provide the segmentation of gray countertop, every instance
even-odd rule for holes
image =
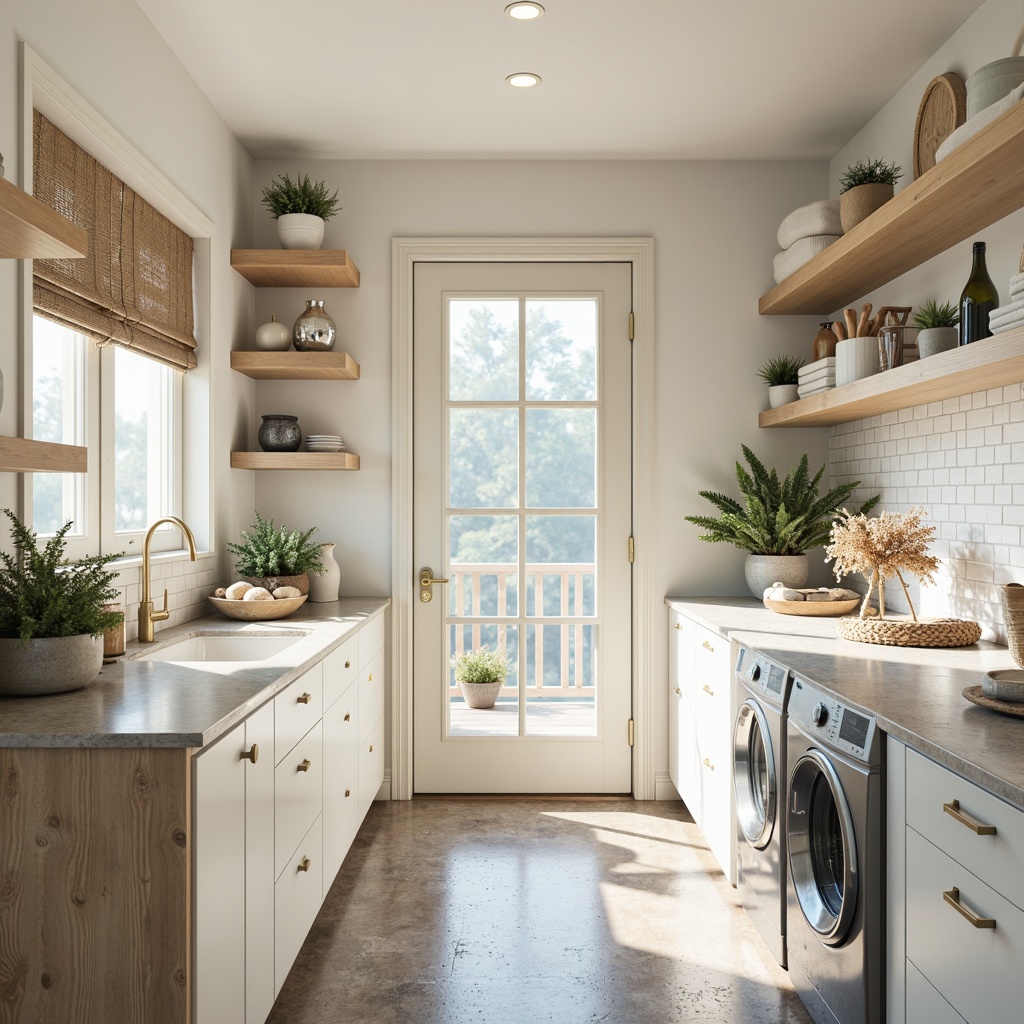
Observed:
[[[278,621],[245,623],[215,615],[160,632],[154,645],[129,644],[125,657],[104,665],[98,679],[82,690],[41,697],[0,697],[0,747],[200,747],[210,743],[305,672],[389,605],[389,598],[349,599],[302,607],[297,613]],[[152,651],[182,638],[226,633],[256,636],[297,636],[297,642],[278,654],[259,662],[231,662],[206,665],[132,660],[134,655]]]
[[[669,607],[785,665],[800,676],[856,708],[875,715],[882,730],[1014,804],[1024,809],[1024,721],[973,705],[961,695],[965,687],[979,685],[986,671],[1017,667],[1005,646],[984,642],[961,648],[906,648],[858,643],[837,638],[836,619],[779,615],[752,599],[666,598]]]

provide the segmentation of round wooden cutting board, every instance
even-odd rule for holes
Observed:
[[[966,89],[963,79],[954,72],[948,72],[933,79],[927,87],[921,101],[915,125],[913,158],[915,179],[935,165],[935,153],[944,140],[966,120]]]

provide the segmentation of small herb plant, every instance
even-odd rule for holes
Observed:
[[[920,306],[914,317],[914,324],[923,329],[929,329],[947,327],[958,327],[960,320],[960,314],[957,306],[948,302],[939,305],[936,300],[929,300]]]
[[[487,646],[452,656],[451,661],[457,683],[490,683],[505,680],[511,666],[505,650],[490,650]]]
[[[324,181],[311,182],[309,176],[305,175],[293,181],[286,171],[280,178],[272,179],[271,185],[262,189],[262,203],[274,219],[287,214],[301,213],[315,215],[326,221],[332,218],[339,208],[336,189],[333,195],[328,195],[327,185]]]
[[[242,544],[227,542],[226,546],[236,557],[236,570],[240,575],[259,578],[299,575],[304,573],[318,575],[324,571],[321,562],[322,549],[319,544],[310,542],[310,538],[317,528],[312,528],[304,532],[297,529],[289,531],[284,525],[277,530],[272,519],[266,520],[256,511],[256,522],[249,530],[241,532]]]
[[[118,598],[119,592],[112,584],[118,574],[105,568],[108,563],[122,556],[118,554],[83,558],[73,562],[65,559],[66,535],[72,525],[70,520],[39,550],[37,533],[25,526],[9,508],[1,511],[10,519],[14,555],[0,550],[0,636],[25,640],[86,635],[98,636],[121,622],[121,613],[104,610],[103,605]]]
[[[902,167],[893,163],[887,163],[880,158],[870,161],[859,161],[849,166],[840,178],[840,193],[844,193],[857,186],[867,184],[883,184],[894,185],[903,175]]]
[[[766,362],[757,372],[769,386],[789,385],[798,384],[799,378],[798,373],[800,368],[805,365],[805,361],[797,357],[788,355],[779,355]]]

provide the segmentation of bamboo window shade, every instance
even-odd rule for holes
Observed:
[[[33,305],[36,312],[95,339],[101,345],[112,343],[147,356],[184,372],[197,366],[193,313],[193,240],[42,115],[34,111],[33,195],[85,230],[89,237],[88,254],[84,259],[43,259],[33,261]]]

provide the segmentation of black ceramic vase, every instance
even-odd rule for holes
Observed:
[[[270,414],[262,416],[263,421],[258,432],[258,440],[261,448],[268,452],[293,452],[299,449],[302,438],[301,430],[295,415]]]

